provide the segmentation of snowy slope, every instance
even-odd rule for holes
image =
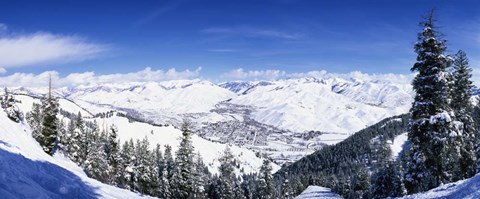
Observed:
[[[408,140],[408,133],[406,132],[399,135],[394,138],[393,142],[389,143],[389,146],[391,150],[392,154],[392,159],[396,160],[397,159],[398,159],[402,151],[406,148],[406,144]]]
[[[477,175],[469,179],[456,182],[447,184],[441,186],[426,192],[407,196],[403,197],[403,199],[428,199],[435,198],[458,199],[475,199],[480,198],[480,174]]]
[[[4,112],[0,110],[0,196],[3,198],[143,198],[132,192],[101,183],[93,179],[87,177],[85,173],[80,168],[60,154],[52,157],[45,153],[38,144],[31,136],[31,130],[27,125],[15,123],[9,120]]]
[[[316,186],[310,186],[302,192],[299,196],[295,197],[295,199],[341,199],[343,198],[339,195],[333,192],[328,188]]]

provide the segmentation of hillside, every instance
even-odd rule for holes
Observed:
[[[4,198],[144,198],[144,197],[132,192],[111,186],[103,184],[96,180],[87,177],[85,173],[77,166],[61,154],[56,153],[53,157],[45,153],[39,145],[31,136],[31,131],[29,127],[23,123],[16,123],[7,118],[6,114],[0,110],[0,185],[0,195]]]

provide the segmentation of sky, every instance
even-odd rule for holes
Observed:
[[[461,49],[467,52],[472,67],[478,68],[478,72],[474,71],[474,77],[480,79],[480,1],[472,0],[374,0],[330,1],[308,0],[221,0],[217,1],[203,0],[81,1],[64,0],[26,1],[12,1],[0,0],[0,76],[29,76],[41,74],[45,71],[54,71],[57,75],[65,77],[73,73],[89,76],[116,74],[143,74],[158,75],[158,79],[202,78],[218,82],[227,80],[268,79],[287,77],[291,74],[306,73],[313,71],[327,71],[333,73],[348,73],[354,71],[371,74],[409,74],[416,57],[412,47],[421,28],[417,25],[426,13],[434,9],[440,31],[448,41],[448,54],[452,54]]]

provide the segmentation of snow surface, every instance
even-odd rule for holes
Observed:
[[[328,188],[316,186],[310,186],[302,192],[299,196],[295,197],[295,199],[342,199],[342,197],[336,193],[333,192]]]
[[[409,133],[405,132],[395,137],[393,142],[391,144],[390,142],[390,147],[392,154],[392,159],[396,160],[397,159],[398,159],[401,152],[405,149],[405,145],[408,139],[408,134]]]
[[[404,199],[428,199],[435,198],[458,199],[476,199],[480,198],[480,174],[477,175],[469,179],[447,184],[441,186],[426,192],[402,197]]]
[[[22,123],[16,123],[9,120],[4,112],[0,110],[0,194],[1,198],[146,198],[135,193],[112,186],[104,184],[96,180],[87,177],[85,173],[77,166],[61,154],[57,154],[53,157],[43,152],[40,146],[31,136],[31,129],[26,125]]]

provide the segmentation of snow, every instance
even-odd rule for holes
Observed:
[[[401,152],[405,149],[408,138],[408,134],[409,133],[405,132],[395,137],[392,143],[390,143],[390,147],[392,154],[392,159],[396,160],[397,159],[398,159]]]
[[[343,198],[339,195],[333,192],[328,188],[316,186],[310,186],[302,192],[299,196],[295,197],[295,199],[341,199]]]
[[[22,123],[16,123],[9,120],[4,112],[0,110],[0,196],[3,198],[146,198],[135,193],[112,186],[100,183],[96,180],[87,177],[85,173],[77,166],[61,154],[57,154],[53,157],[43,152],[40,146],[31,136],[31,129],[26,125]]]
[[[461,199],[473,199],[480,198],[480,174],[468,179],[447,184],[441,186],[423,193],[420,193],[403,197],[403,199],[423,199],[438,198]]]

